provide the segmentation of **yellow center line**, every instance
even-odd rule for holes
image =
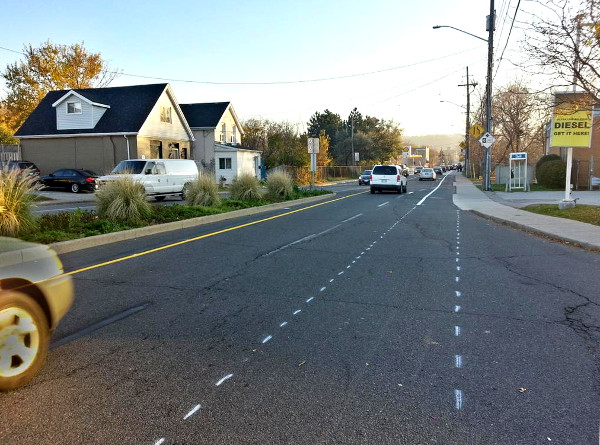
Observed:
[[[357,196],[367,192],[360,192],[343,197],[315,204],[280,214],[243,224],[217,231],[177,242],[129,255],[112,260],[67,272],[62,275],[73,275],[114,264],[131,259],[136,258],[189,243],[221,234],[240,229],[286,216],[310,209]]]

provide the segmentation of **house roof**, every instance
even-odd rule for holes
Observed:
[[[79,89],[50,91],[15,134],[16,137],[43,135],[98,134],[123,133],[137,133],[141,128],[161,95],[168,87],[168,83],[156,84],[103,88]],[[72,91],[95,103],[108,105],[109,107],[93,129],[79,129],[57,130],[56,111],[53,105]]]
[[[219,122],[227,109],[230,105],[230,102],[215,102],[211,103],[179,104],[191,128],[216,128]]]

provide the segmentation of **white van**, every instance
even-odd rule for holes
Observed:
[[[133,159],[119,162],[109,175],[103,176],[98,179],[100,186],[106,182],[127,176],[140,183],[144,186],[147,195],[152,196],[158,201],[162,201],[166,195],[175,194],[179,194],[184,199],[188,183],[198,178],[198,169],[196,164],[193,160],[175,159]]]

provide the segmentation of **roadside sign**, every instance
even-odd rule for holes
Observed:
[[[474,138],[478,139],[485,131],[485,130],[482,125],[478,124],[480,123],[476,123],[469,128],[469,132]]]
[[[479,140],[479,141],[483,147],[489,148],[495,142],[495,138],[488,132],[486,132]]]
[[[466,148],[466,144],[463,140],[461,143],[460,141],[459,147],[462,149]]]
[[[319,153],[319,138],[308,138],[308,153],[311,154],[315,154]]]
[[[555,106],[552,122],[551,145],[553,147],[589,148],[591,144],[592,110],[588,107],[572,103],[563,103]]]
[[[525,152],[522,152],[518,153],[510,153],[509,157],[513,160],[517,160],[521,159],[526,160],[527,158],[527,153]]]
[[[359,152],[355,152],[354,154],[355,156],[354,160],[355,162],[359,162],[360,160]]]

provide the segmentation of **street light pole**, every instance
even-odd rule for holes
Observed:
[[[487,75],[486,98],[486,132],[491,134],[493,133],[492,122],[492,78],[493,56],[493,36],[495,24],[495,17],[494,0],[490,0],[490,13],[488,17],[488,58]],[[491,190],[491,146],[486,148],[485,158],[484,190],[489,191]]]

